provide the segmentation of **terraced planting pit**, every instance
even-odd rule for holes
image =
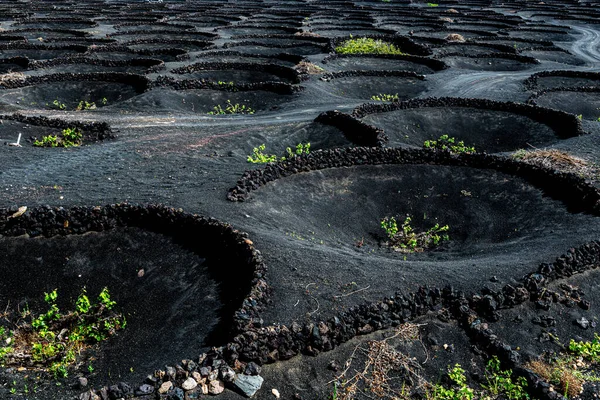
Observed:
[[[355,112],[364,116],[360,121],[382,129],[389,138],[389,146],[409,145],[423,148],[425,141],[438,139],[444,135],[462,142],[468,147],[474,147],[476,151],[495,152],[513,151],[533,146],[537,148],[546,146],[576,134],[582,133],[575,118],[562,113],[553,113],[550,109],[546,111],[523,108],[512,108],[508,103],[479,103],[475,101],[460,101],[461,107],[452,107],[452,100],[433,100],[429,105],[427,100],[417,100],[404,105],[378,106],[371,109],[367,106],[362,107],[367,113],[362,113],[360,108]],[[545,116],[536,115],[536,111],[541,111]]]
[[[142,381],[150,371],[183,358],[193,359],[211,346],[224,343],[233,330],[233,312],[241,306],[242,299],[249,292],[254,268],[244,254],[244,240],[224,224],[162,207],[117,206],[64,209],[40,208],[28,211],[22,216],[7,218],[14,214],[11,210],[3,210],[0,265],[6,278],[2,280],[0,300],[16,313],[26,308],[34,315],[44,312],[44,294],[56,290],[58,295],[57,306],[66,312],[84,288],[92,302],[103,288],[108,288],[115,307],[128,321],[123,328],[77,356],[76,366],[67,366],[69,374],[86,374],[91,381],[102,382]],[[240,273],[239,280],[227,280],[218,267],[224,263]],[[14,263],[20,266],[18,275],[11,272]],[[176,221],[182,222],[187,228],[182,231]],[[192,232],[196,240],[190,240]]]

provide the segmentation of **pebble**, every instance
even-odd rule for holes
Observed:
[[[205,395],[209,393],[209,389],[207,384],[203,382],[201,382],[200,385],[200,389],[203,395],[204,393]]]
[[[88,384],[88,382],[87,378],[83,377],[79,377],[77,380],[78,387],[81,389],[85,388]]]
[[[199,383],[203,381],[202,375],[198,372],[197,371],[193,371],[191,374],[192,378],[195,379],[196,382]]]
[[[279,399],[280,398],[280,394],[278,390],[276,389],[272,389],[271,393],[272,391],[272,393],[275,397],[275,398]]]
[[[581,328],[586,329],[589,327],[590,323],[585,317],[581,317],[581,319],[577,319],[576,322]]]
[[[172,382],[171,381],[167,381],[167,382],[162,383],[158,390],[158,393],[163,394],[170,390],[173,386]]]
[[[225,388],[223,382],[216,380],[212,380],[214,381],[209,382],[208,388],[208,392],[211,394],[215,395],[219,394],[223,392]]]
[[[181,386],[184,390],[188,391],[193,389],[197,387],[198,383],[194,378],[190,377],[191,378],[188,378],[183,382]]]

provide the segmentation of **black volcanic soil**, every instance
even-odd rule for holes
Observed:
[[[445,303],[430,304],[400,317],[419,325],[420,341],[390,340],[393,347],[417,359],[427,380],[438,383],[449,365],[462,364],[473,387],[479,387],[484,366],[493,353],[511,350],[521,357],[512,367],[561,347],[546,339],[549,331],[562,341],[592,339],[598,327],[581,328],[576,319],[598,320],[598,250],[586,261],[574,249],[599,238],[597,174],[564,176],[554,169],[531,173],[521,164],[502,170],[497,159],[519,149],[560,149],[596,165],[600,162],[600,80],[600,15],[592,2],[469,1],[432,4],[400,1],[275,2],[271,0],[219,3],[203,1],[99,2],[0,2],[0,210],[47,205],[65,208],[123,203],[160,204],[218,220],[244,232],[265,260],[268,302],[257,318],[237,333],[253,335],[263,364],[264,383],[256,399],[273,399],[272,388],[284,399],[323,399],[331,396],[336,372],[327,369],[333,359],[342,367],[357,346],[392,336],[399,320],[378,303],[397,293],[418,293],[421,286],[445,290]],[[123,226],[98,232],[32,238],[0,231],[0,307],[26,303],[39,308],[42,293],[57,287],[62,300],[72,299],[84,285],[91,294],[107,285],[130,321],[125,331],[93,350],[95,372],[75,371],[59,385],[43,373],[0,368],[0,399],[79,399],[76,377],[86,376],[94,388],[124,380],[137,388],[149,373],[197,356],[214,345],[226,345],[233,301],[226,282],[244,280],[226,260],[205,258],[188,248],[199,238],[175,239],[162,231]],[[253,148],[265,144],[267,154],[281,156],[299,143],[311,143],[311,152],[355,147],[362,137],[379,131],[379,146],[415,149],[445,133],[494,156],[476,167],[457,156],[443,166],[417,159],[407,163],[371,165],[367,156],[350,166],[334,160],[309,172],[302,160],[270,182],[257,181],[244,202],[229,202],[227,195],[246,171],[265,167],[246,161]],[[411,107],[372,114],[330,125],[317,116],[333,109],[348,114],[371,99],[373,95],[398,93],[398,101],[446,97],[529,103],[582,117],[558,135],[551,122],[509,111],[515,108]],[[450,241],[424,253],[404,254],[387,249],[379,222],[384,216],[412,214],[415,227],[426,229],[437,222],[450,225]],[[36,148],[31,141],[76,123],[108,122],[113,137],[71,148]],[[333,55],[334,44],[351,36],[392,37],[396,33],[406,52],[420,56]],[[299,80],[262,70],[212,68],[183,75],[170,72],[198,63],[275,64],[299,70]],[[311,341],[324,322],[350,318],[344,342],[327,352]],[[280,330],[280,324],[310,332],[296,344],[301,356],[273,347],[269,334]],[[556,302],[541,306],[537,301],[542,292],[563,290],[566,284],[580,289],[590,308]],[[455,302],[462,290],[465,306],[507,346],[500,350],[487,345]],[[139,73],[135,80],[42,80],[58,74]],[[210,115],[217,104],[225,108],[228,102],[255,109],[254,114]],[[574,273],[552,274],[547,266],[572,249],[554,268],[569,260],[578,263]],[[507,284],[529,292],[520,303],[501,302]],[[497,310],[486,309],[477,299],[493,295]],[[582,400],[597,397],[597,384],[587,384]],[[74,111],[80,100],[97,103],[94,110]],[[562,400],[562,396],[532,393],[532,398]],[[462,34],[464,44],[446,40],[450,33]],[[552,326],[540,327],[541,316],[554,318]],[[220,398],[241,399],[240,395],[228,389]],[[54,99],[68,106],[63,111],[51,106]],[[12,145],[21,133],[21,147]],[[37,117],[59,118],[51,123]]]

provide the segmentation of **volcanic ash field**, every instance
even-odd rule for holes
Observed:
[[[600,1],[453,0],[437,3],[401,0],[173,1],[0,1],[0,356],[0,399],[145,399],[192,400],[206,397],[311,400],[392,399],[455,400],[596,399],[600,394],[600,274],[600,6]]]

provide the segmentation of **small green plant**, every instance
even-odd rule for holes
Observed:
[[[67,128],[62,130],[62,147],[70,147],[77,146],[81,145],[83,136],[81,130],[74,128]]]
[[[474,391],[467,386],[465,372],[458,363],[452,368],[448,367],[447,373],[454,386],[450,388],[446,388],[440,384],[434,385],[432,391],[427,393],[427,400],[472,400],[474,396]]]
[[[108,101],[109,100],[105,97],[103,97],[101,101],[102,106],[103,105],[107,105]]]
[[[394,45],[383,41],[379,39],[374,39],[365,37],[365,38],[350,39],[345,41],[340,45],[335,48],[335,52],[341,54],[381,54],[406,55],[401,50]]]
[[[289,147],[286,148],[287,156],[288,157],[281,157],[281,161],[292,159],[297,156],[305,155],[310,153],[310,143],[306,143],[306,144],[299,143],[298,145],[297,143],[295,150],[291,150],[293,149]]]
[[[600,336],[595,332],[593,341],[583,341],[577,342],[571,338],[568,348],[570,352],[587,360],[594,362],[600,362]]]
[[[465,146],[464,141],[460,141],[456,142],[456,139],[447,135],[443,135],[437,140],[428,140],[424,142],[423,147],[427,149],[448,151],[452,153],[458,154],[463,153],[467,154],[471,154],[476,152],[475,148],[471,146],[472,147]]]
[[[96,102],[90,102],[82,100],[82,101],[79,102],[75,110],[78,111],[89,110],[96,109],[97,107],[95,103]]]
[[[430,7],[437,7],[440,5],[437,3],[427,3],[427,6]]]
[[[82,143],[83,135],[82,131],[77,128],[67,128],[62,130],[60,138],[58,135],[51,135],[43,136],[41,140],[35,140],[33,143],[34,146],[39,147],[69,147],[80,146]]]
[[[233,81],[219,81],[221,80],[217,81],[217,84],[219,87],[228,89],[232,91],[237,91],[235,84]]]
[[[227,103],[224,109],[221,105],[214,106],[212,111],[208,112],[209,115],[215,115],[236,114],[254,114],[255,110],[245,105],[241,105],[237,103],[233,105],[230,100],[227,100]]]
[[[55,99],[52,103],[55,109],[64,110],[66,109],[66,105],[58,100],[59,99]],[[46,104],[48,105],[47,102]]]
[[[28,315],[32,319],[29,323],[20,317],[15,324],[17,328],[13,332],[15,346],[0,347],[0,361],[4,365],[14,365],[40,369],[46,371],[57,379],[68,377],[68,368],[76,363],[78,355],[90,345],[107,339],[126,326],[126,321],[123,315],[111,311],[117,304],[111,298],[107,288],[101,291],[95,303],[91,302],[84,287],[75,302],[74,312],[61,313],[57,303],[58,294],[56,289],[44,294],[44,300],[47,305],[48,310],[36,316]],[[90,363],[87,370],[94,371]],[[28,357],[16,356],[24,354]]]
[[[254,148],[252,154],[247,157],[247,161],[251,163],[265,163],[274,162],[278,159],[276,155],[269,155],[264,153],[266,147],[264,143],[259,146]]]
[[[39,147],[58,147],[58,139],[57,135],[45,135],[47,136],[43,136],[41,140],[35,140],[33,143],[34,146]]]
[[[448,233],[449,229],[448,225],[441,226],[437,223],[426,231],[417,233],[411,225],[412,220],[411,216],[407,216],[401,226],[399,227],[395,217],[385,217],[380,221],[380,225],[387,235],[389,246],[398,251],[406,253],[421,252],[428,248],[434,247],[438,245],[443,241],[449,240]]]
[[[287,147],[286,150],[287,156],[278,157],[277,155],[270,155],[265,153],[266,147],[264,143],[259,146],[254,148],[252,154],[247,157],[247,161],[251,163],[268,163],[278,161],[278,160],[283,161],[292,159],[295,157],[308,154],[310,153],[310,143],[302,144],[304,143],[300,143],[296,145],[294,151],[291,147]]]
[[[385,102],[383,101],[395,102],[399,101],[399,97],[397,92],[396,94],[380,94],[371,96],[370,100],[380,101]]]
[[[581,121],[583,120],[583,116],[582,114],[578,114],[577,116],[576,114],[576,118]]]
[[[494,356],[488,361],[485,372],[485,377],[487,384],[483,385],[483,388],[490,392],[492,395],[496,396],[503,394],[510,400],[528,400],[529,396],[527,392],[526,393],[527,383],[524,377],[519,377],[514,381],[512,377],[512,370],[502,370],[500,366],[500,362],[496,355]]]

